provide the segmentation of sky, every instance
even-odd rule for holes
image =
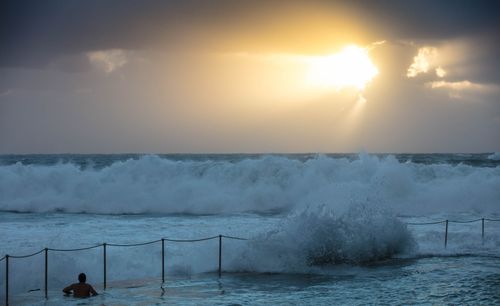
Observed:
[[[322,1],[175,1],[89,0],[31,1],[0,1],[0,154],[22,153],[212,153],[389,152],[393,153],[500,152],[500,1],[390,1],[386,0]]]

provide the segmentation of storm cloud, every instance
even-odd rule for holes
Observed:
[[[430,0],[412,1],[383,0],[379,1],[224,1],[218,0],[212,1],[190,0],[184,1],[122,0],[98,1],[54,0],[50,1],[20,0],[21,1],[2,1],[0,24],[0,65],[6,67],[38,67],[46,65],[57,57],[97,50],[116,49],[141,49],[158,47],[183,50],[193,48],[212,49],[217,48],[217,40],[222,37],[227,39],[236,36],[265,36],[268,27],[275,23],[302,24],[309,19],[290,20],[286,18],[287,12],[307,8],[320,8],[324,14],[334,19],[348,15],[352,18],[359,19],[364,28],[370,30],[370,39],[415,40],[428,40],[466,38],[476,39],[481,44],[483,56],[491,59],[500,49],[500,1],[434,1]],[[291,42],[304,39],[301,32],[286,39],[262,41],[262,45],[272,44],[274,49],[300,52],[306,47]],[[343,32],[332,27],[331,31]]]
[[[86,153],[147,152],[349,152],[362,150],[384,152],[482,152],[500,151],[500,31],[500,1],[366,0],[338,1],[280,1],[188,0],[182,1],[90,0],[12,1],[0,2],[0,153],[43,153],[66,152]],[[320,57],[334,54],[347,45],[364,47],[380,72],[361,93],[350,90],[315,91],[303,88],[307,68],[294,58]]]

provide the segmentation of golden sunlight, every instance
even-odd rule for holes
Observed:
[[[344,48],[339,52],[328,56],[314,57],[309,60],[309,71],[307,75],[307,81],[309,85],[314,86],[334,88],[338,90],[349,87],[353,87],[361,91],[379,72],[377,67],[372,62],[368,55],[368,50],[354,45],[351,45]]]

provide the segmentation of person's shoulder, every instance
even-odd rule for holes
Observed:
[[[65,288],[69,289],[72,289],[78,286],[78,283],[73,283],[67,287]]]

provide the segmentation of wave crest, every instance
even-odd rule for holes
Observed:
[[[73,163],[50,165],[24,165],[20,163],[0,166],[0,210],[23,212],[59,212],[113,214],[145,214],[149,213],[172,214],[227,214],[245,212],[286,212],[317,202],[336,209],[347,207],[354,201],[385,205],[398,213],[409,214],[426,214],[448,211],[500,212],[500,167],[493,168],[475,167],[465,165],[401,163],[391,156],[384,158],[361,154],[358,159],[334,158],[322,155],[303,161],[283,156],[266,156],[235,161],[177,161],[152,155],[114,163],[101,169],[91,168],[82,169]]]
[[[251,240],[242,251],[238,249],[232,251],[241,254],[233,259],[233,269],[238,270],[266,272],[306,272],[315,267],[342,264],[362,264],[390,258],[394,255],[413,251],[416,244],[406,225],[389,211],[364,204],[354,204],[343,213],[338,213],[323,205],[308,208],[299,212],[295,212],[284,220],[276,229],[260,235]]]

